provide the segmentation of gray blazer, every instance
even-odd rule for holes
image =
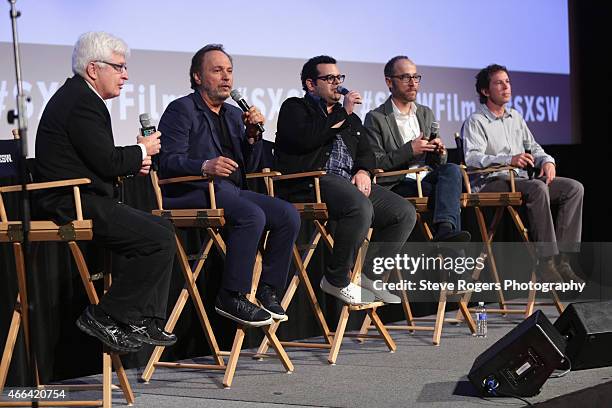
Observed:
[[[416,160],[412,148],[411,143],[404,143],[393,113],[393,108],[390,96],[385,102],[377,108],[367,113],[364,124],[368,132],[368,139],[376,158],[376,167],[388,171],[409,168]],[[430,136],[431,125],[434,120],[434,116],[432,110],[428,107],[417,104],[416,116],[421,130],[426,137]],[[396,177],[389,177],[380,180],[380,184],[391,187],[403,180],[406,177],[401,175]],[[446,163],[447,155],[442,156],[436,156],[437,164],[442,164]]]

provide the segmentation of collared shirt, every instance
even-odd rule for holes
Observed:
[[[408,113],[402,113],[391,98],[393,110],[393,114],[399,129],[402,139],[404,143],[410,143],[421,135],[421,129],[416,115],[417,107],[415,102],[410,103],[410,108]],[[419,157],[416,160],[409,168],[427,167],[425,161],[425,156],[424,154]],[[416,179],[416,173],[411,173],[406,175],[406,178]],[[428,172],[420,172],[421,178],[427,175]]]
[[[509,165],[514,155],[524,153],[527,145],[531,147],[531,152],[535,160],[535,167],[541,168],[544,164],[550,162],[555,164],[554,158],[546,153],[542,147],[536,142],[523,117],[514,109],[505,109],[501,117],[498,117],[489,110],[486,104],[481,104],[480,109],[471,115],[465,124],[463,130],[464,147],[466,166],[476,168],[482,168],[494,165]],[[500,173],[493,173],[488,176],[483,176],[474,184],[481,187],[487,177],[500,176]],[[517,168],[516,173],[521,177],[527,177],[527,171]]]
[[[338,132],[335,137],[329,159],[326,163],[325,168],[326,172],[337,175],[350,180],[354,164],[354,162],[349,150],[341,136],[340,132],[342,128],[342,125],[339,129],[331,129]],[[322,109],[327,116],[327,107],[324,101],[320,97],[310,94],[307,95],[314,99]]]
[[[104,100],[95,88],[91,85],[89,81],[88,81],[83,78],[85,81],[88,87],[104,102],[108,110],[108,107]],[[143,160],[148,156],[146,148],[143,143],[138,143],[137,145],[141,148],[142,154],[142,158]]]

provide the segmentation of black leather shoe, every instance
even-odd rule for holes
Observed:
[[[138,351],[142,347],[142,343],[131,336],[111,317],[107,315],[105,318],[96,317],[94,311],[94,305],[90,305],[83,312],[76,322],[77,327],[84,332],[100,340],[101,342],[112,350],[118,352],[126,353]]]
[[[167,332],[158,326],[157,320],[152,318],[146,318],[140,321],[130,323],[126,328],[132,337],[141,342],[144,343],[156,346],[170,346],[175,344],[177,340],[177,335]]]
[[[261,282],[257,291],[256,296],[257,300],[261,303],[261,308],[270,313],[273,319],[279,321],[287,321],[288,317],[285,311],[280,304],[277,299],[276,290],[271,286]]]
[[[450,231],[443,234],[438,234],[434,235],[433,240],[435,242],[470,242],[471,238],[471,234],[467,231]]]
[[[266,311],[249,301],[244,294],[233,294],[223,290],[216,299],[215,308],[216,312],[223,316],[233,320],[242,325],[256,327],[273,324],[272,316]]]

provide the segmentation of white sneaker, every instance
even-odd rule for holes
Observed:
[[[361,279],[360,286],[365,289],[369,290],[371,292],[379,299],[385,303],[390,304],[397,304],[401,303],[401,299],[397,296],[384,289],[376,289],[374,286],[374,282],[362,274],[360,277]],[[381,287],[380,282],[378,282],[377,286]]]
[[[339,299],[345,303],[352,305],[361,305],[371,303],[375,301],[375,295],[370,291],[352,283],[344,287],[340,288],[330,284],[324,276],[321,281],[320,286],[323,291]]]

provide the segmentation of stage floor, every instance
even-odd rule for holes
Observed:
[[[278,360],[273,358],[257,361],[247,356],[241,356],[231,390],[222,387],[222,373],[206,371],[158,368],[149,384],[139,383],[137,379],[142,369],[127,370],[136,398],[136,406],[143,407],[187,408],[202,407],[256,408],[285,406],[306,407],[459,407],[526,406],[522,401],[508,398],[481,398],[473,395],[474,391],[467,379],[467,374],[475,358],[523,319],[516,317],[505,317],[489,314],[488,338],[473,338],[465,325],[445,325],[440,346],[436,347],[431,344],[431,332],[417,332],[413,334],[403,331],[391,332],[399,349],[391,354],[380,340],[368,340],[361,345],[351,338],[345,338],[336,366],[329,366],[324,350],[287,350],[296,368],[293,374],[286,374]],[[577,399],[582,406],[601,406],[595,400],[612,401],[612,367],[572,372],[561,378],[551,378],[544,385],[540,394],[527,400],[533,403],[549,401],[542,406],[576,406]],[[114,391],[114,403],[117,407],[126,405],[119,392]],[[100,382],[102,376],[92,376],[79,379],[88,383]],[[554,309],[545,308],[546,315],[554,322],[558,315]],[[183,362],[208,362],[207,357]]]

